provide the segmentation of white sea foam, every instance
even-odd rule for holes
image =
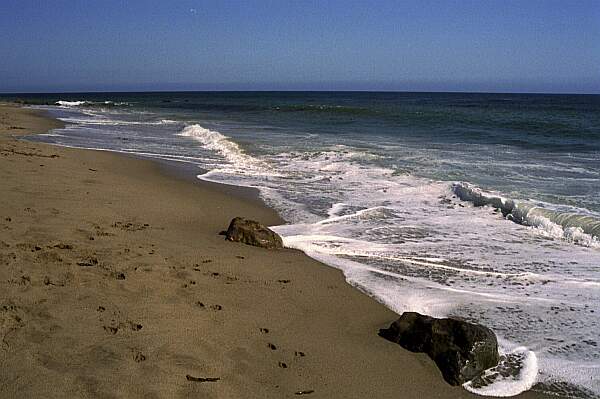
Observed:
[[[574,247],[570,244],[550,241],[538,242],[539,226],[533,236],[526,227],[507,222],[484,207],[469,207],[450,199],[452,192],[448,185],[405,176],[395,177],[380,169],[376,174],[366,171],[359,173],[364,183],[354,196],[332,203],[324,218],[311,223],[278,226],[274,229],[282,235],[286,246],[302,250],[314,258],[343,270],[348,281],[371,295],[397,312],[412,310],[436,316],[456,315],[473,319],[491,327],[502,337],[526,344],[543,353],[558,351],[568,358],[581,356],[567,346],[548,345],[547,336],[566,336],[573,333],[567,325],[578,324],[581,336],[573,339],[592,342],[598,322],[595,318],[585,319],[586,304],[597,303],[598,286],[596,280],[589,280],[595,266],[588,249]],[[530,388],[535,383],[538,373],[538,360],[534,350],[524,349],[512,354],[510,358],[513,363],[519,358],[511,378],[497,373],[491,382],[482,387],[467,386],[471,391],[485,395],[512,396]],[[342,174],[350,188],[345,193],[353,191],[357,182]],[[552,378],[571,378],[562,370],[556,369]],[[542,256],[537,248],[540,244],[547,248]],[[497,203],[504,204],[510,201],[499,197]],[[515,258],[524,259],[515,265]],[[329,170],[344,170],[340,166]],[[356,167],[345,165],[349,171]],[[579,265],[571,269],[570,264]]]
[[[186,126],[179,134],[180,136],[189,137],[201,143],[204,148],[218,153],[226,159],[229,163],[229,168],[220,170],[220,172],[239,174],[246,176],[249,175],[263,176],[275,174],[269,170],[272,168],[266,163],[248,155],[241,149],[239,145],[228,138],[219,132],[207,129],[197,124]],[[207,179],[210,178],[212,172],[210,172],[203,177]]]
[[[118,126],[142,126],[140,127],[149,126],[163,125],[172,124],[181,124],[178,122],[169,120],[151,121],[138,121],[126,120],[111,118],[92,118],[72,117],[60,119],[66,122],[76,124],[95,125]]]
[[[87,103],[87,101],[70,101],[60,100],[56,102],[57,105],[65,107],[73,107],[83,105]]]
[[[38,136],[55,137],[64,137],[64,135],[58,133],[52,132],[48,132],[50,133],[41,133],[37,134]]]
[[[110,106],[119,106],[130,105],[126,102],[116,102],[108,100],[106,101],[96,101],[98,102],[90,101],[76,101],[58,100],[55,104],[62,107],[76,107],[84,105],[93,106],[103,106],[101,105]]]
[[[548,237],[563,239],[580,245],[600,247],[600,215],[588,215],[573,211],[567,212],[549,209],[521,200],[508,199],[498,194],[487,192],[473,185],[464,183],[453,183],[453,191],[460,199],[471,202],[476,206],[490,206],[500,210],[509,220],[537,228],[539,233]]]
[[[246,140],[243,134],[233,129],[224,134],[213,124],[191,125],[181,129],[177,124],[144,114],[148,121],[122,113],[91,112],[88,108],[64,111],[81,120],[79,133],[83,140],[91,137],[115,141],[129,133],[127,146],[118,140],[115,149],[155,157],[196,163],[209,172],[198,176],[205,180],[258,188],[266,202],[278,210],[290,224],[273,228],[283,236],[285,246],[296,248],[319,260],[342,270],[348,282],[372,296],[398,313],[410,310],[436,316],[458,316],[487,325],[502,339],[515,343],[504,351],[515,366],[510,378],[498,377],[484,386],[470,388],[481,393],[507,396],[529,388],[535,374],[541,382],[554,379],[571,381],[599,392],[591,382],[599,371],[583,365],[600,363],[600,354],[596,351],[600,286],[597,271],[600,254],[596,248],[585,247],[585,230],[574,222],[587,221],[569,216],[571,208],[558,208],[558,219],[542,210],[551,208],[539,202],[513,200],[511,196],[485,192],[472,185],[463,187],[465,193],[457,193],[452,183],[421,178],[392,166],[381,153],[345,145],[319,143],[320,137],[298,133],[301,139],[278,144],[273,136],[252,135]],[[569,370],[588,370],[585,378],[578,380]],[[401,161],[407,161],[428,155],[409,153]],[[527,346],[526,350],[516,351],[515,346]],[[92,115],[80,116],[80,110]],[[261,152],[260,142],[267,149]],[[509,223],[507,218],[521,223]]]
[[[496,397],[507,397],[514,396],[524,391],[528,390],[536,383],[538,374],[538,362],[535,353],[529,350],[525,347],[519,347],[511,351],[502,355],[499,365],[486,371],[483,375],[474,381],[469,381],[462,386],[469,391],[480,395]]]

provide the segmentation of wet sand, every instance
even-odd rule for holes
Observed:
[[[448,398],[479,397],[444,382],[439,371],[426,355],[411,353],[377,336],[377,331],[398,317],[391,311],[347,284],[339,271],[319,263],[294,250],[271,251],[224,241],[218,234],[237,215],[273,225],[282,220],[249,193],[195,181],[159,163],[106,152],[63,148],[18,140],[18,135],[44,132],[61,124],[35,111],[0,104],[0,398],[176,398],[183,397],[224,398]],[[532,392],[520,397],[541,397]]]

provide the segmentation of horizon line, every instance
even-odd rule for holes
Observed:
[[[113,91],[109,90],[73,91],[0,91],[0,96],[14,95],[57,94],[111,94],[134,93],[224,93],[228,92],[233,93],[257,93],[261,92],[282,93],[333,93],[337,92],[358,93],[417,93],[440,94],[511,94],[534,95],[587,95],[595,96],[600,95],[600,92],[557,92],[535,91],[485,91],[451,90],[380,90],[358,89],[325,90],[307,89],[303,90],[293,89],[280,89],[276,90],[264,89],[255,89],[251,90],[245,89],[220,89],[212,90],[208,89],[192,90],[165,90],[119,90]]]

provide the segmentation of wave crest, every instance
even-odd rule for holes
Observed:
[[[471,202],[475,206],[490,206],[501,211],[506,218],[516,223],[539,228],[544,234],[556,238],[560,238],[586,246],[600,246],[600,218],[594,216],[581,214],[573,212],[562,212],[541,207],[531,203],[505,198],[499,195],[485,192],[481,189],[468,183],[461,182],[452,184],[452,190],[461,200]]]
[[[89,106],[101,106],[105,107],[118,106],[127,106],[130,104],[126,102],[117,102],[106,100],[108,101],[75,101],[59,100],[53,104],[63,107],[76,107],[84,105]]]
[[[68,107],[77,106],[83,105],[87,103],[86,101],[70,101],[60,100],[55,103],[56,105]]]
[[[273,175],[268,165],[262,161],[247,154],[243,150],[238,144],[232,141],[226,136],[217,131],[211,130],[196,124],[185,127],[178,135],[191,138],[201,143],[204,148],[216,152],[225,158],[230,164],[227,169],[218,169],[222,173],[239,173],[245,175],[263,175],[268,174]]]

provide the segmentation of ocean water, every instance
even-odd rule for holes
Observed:
[[[465,385],[465,389],[485,395],[508,396],[530,389],[579,398],[600,396],[600,96],[560,95],[308,92],[182,93],[123,93],[21,96],[25,102],[50,111],[70,125],[29,139],[69,146],[111,150],[195,164],[201,180],[258,188],[265,202],[279,211],[288,223],[273,228],[284,237],[284,244],[343,271],[349,282],[397,312],[410,310],[437,316],[457,316],[489,326],[499,337],[504,361],[482,378]]]

